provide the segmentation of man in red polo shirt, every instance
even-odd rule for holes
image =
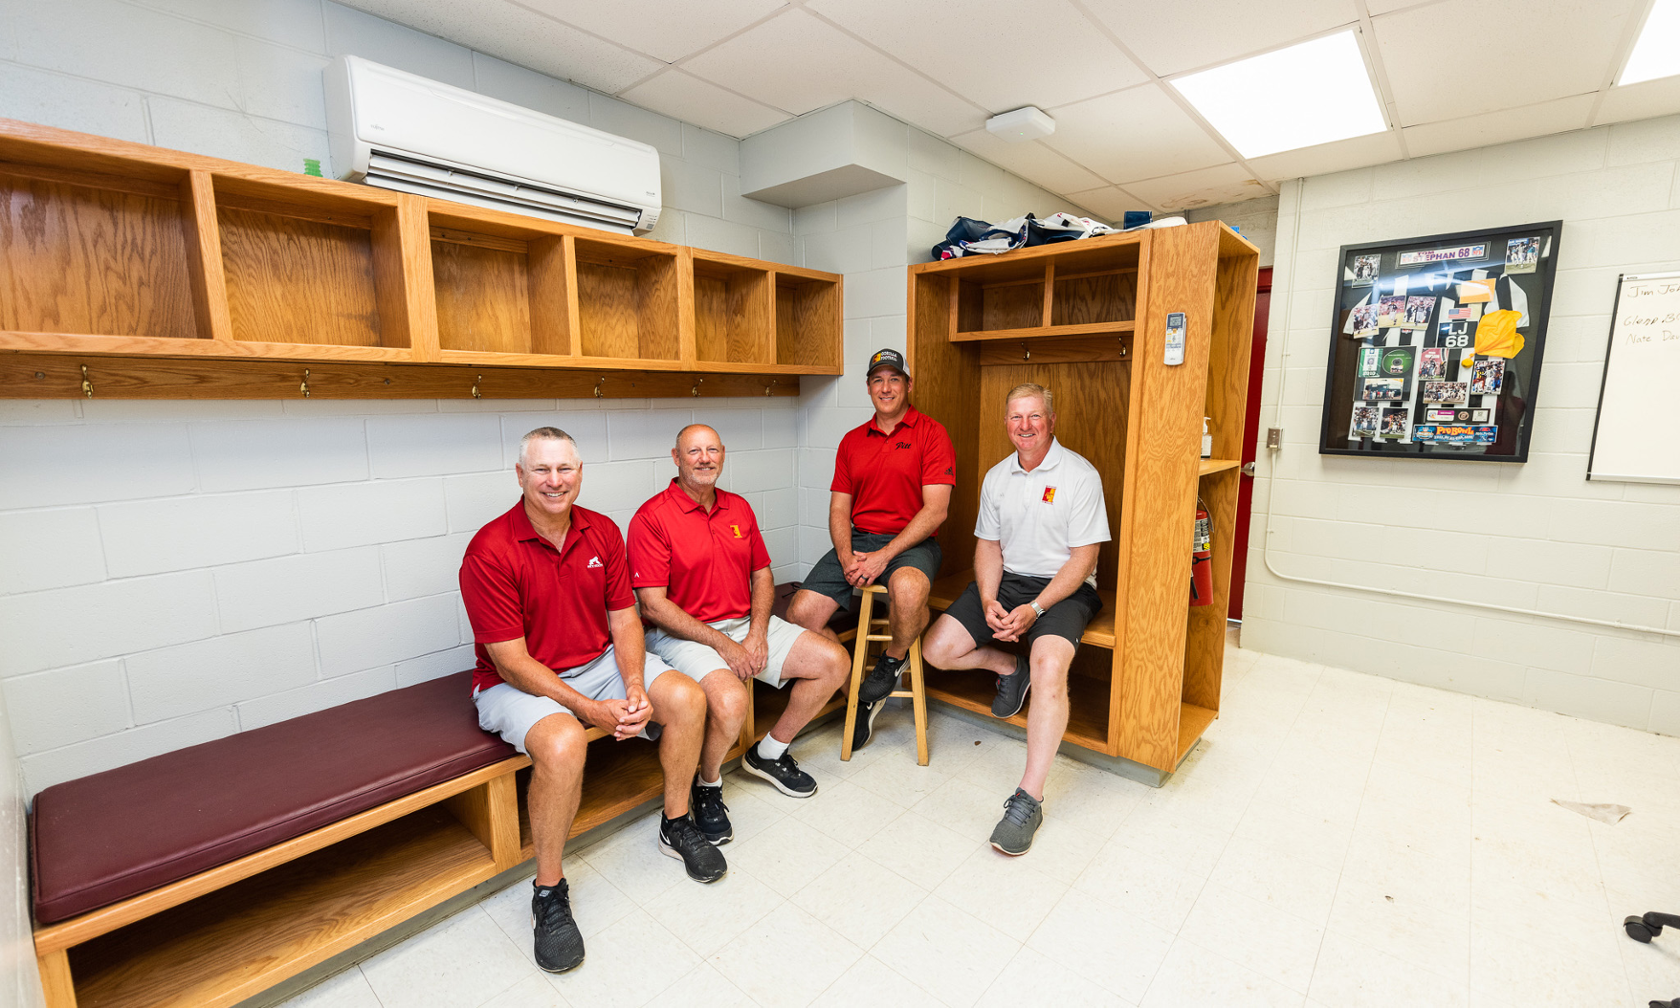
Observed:
[[[462,595],[474,632],[477,656],[473,695],[480,725],[532,757],[533,772],[527,800],[537,861],[533,901],[535,959],[544,970],[561,973],[583,962],[583,942],[571,914],[562,861],[563,848],[579,804],[588,725],[621,740],[657,732],[666,791],[658,844],[667,855],[682,859],[691,878],[709,883],[728,870],[722,854],[699,833],[689,816],[689,790],[704,733],[705,698],[700,686],[645,652],[617,526],[605,516],[576,506],[583,466],[570,435],[545,426],[524,436],[516,471],[523,498],[508,511],[482,528],[467,547],[460,573]]]
[[[788,705],[767,735],[743,755],[742,768],[792,797],[810,797],[818,787],[787,750],[790,742],[837,690],[850,670],[846,652],[837,642],[772,616],[774,589],[771,562],[749,501],[716,486],[724,467],[725,449],[716,430],[698,423],[681,429],[672,454],[678,473],[666,489],[645,503],[630,522],[628,544],[631,577],[648,630],[648,650],[701,684],[708,698],[708,722],[691,801],[695,821],[708,840],[720,844],[732,839],[732,828],[721,795],[721,762],[739,736],[748,708],[750,681],[755,677],[777,688],[791,682]]]
[[[899,351],[884,348],[871,356],[865,378],[876,416],[846,434],[839,445],[831,487],[829,523],[833,548],[812,569],[788,608],[788,621],[821,632],[838,607],[848,603],[853,588],[884,581],[891,601],[888,648],[860,686],[859,699],[864,706],[854,731],[853,749],[869,742],[874,718],[898,679],[910,645],[928,623],[927,600],[943,556],[934,535],[945,518],[955,478],[953,445],[945,428],[910,405],[912,382]]]

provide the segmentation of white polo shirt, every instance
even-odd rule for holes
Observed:
[[[1018,455],[1013,453],[990,469],[983,480],[975,536],[1001,544],[1004,570],[1019,575],[1042,578],[1053,578],[1070,557],[1070,548],[1109,541],[1110,535],[1100,474],[1087,460],[1054,440],[1042,463],[1029,473],[1021,468]],[[1085,580],[1095,589],[1095,571]]]

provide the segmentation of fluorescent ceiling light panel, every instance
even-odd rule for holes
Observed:
[[[1221,135],[1247,159],[1385,131],[1388,127],[1354,34],[1350,30],[1174,79],[1171,83]]]
[[[1656,0],[1638,37],[1617,83],[1627,85],[1680,74],[1680,0]]]

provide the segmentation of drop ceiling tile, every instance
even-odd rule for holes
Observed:
[[[1373,18],[1373,28],[1400,124],[1409,127],[1597,91],[1610,71],[1636,0],[1446,0],[1440,3]]]
[[[621,93],[620,98],[650,110],[733,137],[740,138],[775,125],[789,118],[787,113],[732,93],[710,83],[673,68]]]
[[[1239,201],[1271,195],[1272,190],[1250,176],[1242,166],[1232,163],[1150,180],[1128,183],[1125,189],[1162,210],[1182,210],[1198,206]]]
[[[470,0],[449,4],[431,4],[405,0],[356,0],[356,8],[532,69],[611,94],[660,69],[663,63],[585,34],[545,16],[500,0]]]
[[[1067,194],[1067,198],[1102,219],[1112,223],[1120,222],[1128,210],[1156,210],[1157,208],[1115,186],[1109,186]]]
[[[1359,14],[1352,0],[1293,0],[1289,3],[1257,4],[1249,0],[1198,0],[1194,2],[1166,2],[1140,3],[1135,0],[1086,0],[1086,7],[1127,46],[1140,62],[1161,76],[1227,62],[1235,58],[1269,50],[1358,21]]]
[[[1595,96],[1584,94],[1528,106],[1403,128],[1407,151],[1414,157],[1485,146],[1586,127]]]
[[[854,97],[942,137],[971,130],[982,124],[988,115],[975,105],[951,93],[811,14],[795,7],[685,62],[684,71],[797,116]]]
[[[1071,102],[1143,83],[1149,78],[1066,0],[921,0],[908,4],[900,0],[818,0],[807,7],[996,114],[1029,104],[1044,107]],[[1054,40],[1078,40],[1077,44],[1048,46]]]
[[[1051,112],[1057,123],[1056,132],[1041,142],[1109,181],[1120,184],[1229,162],[1233,157],[1163,90],[1163,85],[1151,84],[1057,108]]]
[[[1103,179],[1073,163],[1065,157],[1035,141],[1013,143],[1004,141],[982,129],[950,138],[951,142],[975,155],[1016,174],[1052,192],[1061,194],[1103,186]]]
[[[680,0],[646,0],[634,3],[602,3],[597,0],[520,0],[526,6],[640,52],[671,62],[710,46],[785,6],[785,0],[706,0],[701,4]]]
[[[1325,174],[1399,160],[1402,155],[1399,135],[1392,130],[1386,132],[1313,146],[1247,160],[1260,179],[1268,181]]]
[[[1604,99],[1595,118],[1595,124],[1618,122],[1669,115],[1680,111],[1680,76],[1673,76],[1622,87],[1613,87],[1604,92]]]

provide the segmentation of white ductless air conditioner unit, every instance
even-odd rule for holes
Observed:
[[[339,177],[376,186],[625,234],[642,234],[654,228],[662,208],[658,151],[654,147],[352,56],[342,56],[324,70],[331,156]]]

